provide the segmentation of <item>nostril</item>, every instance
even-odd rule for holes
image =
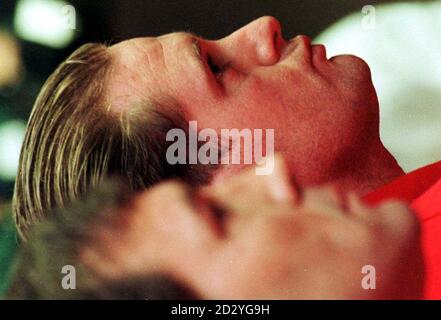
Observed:
[[[273,40],[273,44],[275,48],[278,48],[278,44],[279,40],[278,42],[279,37],[279,33],[276,31],[275,33],[274,31]]]
[[[274,32],[273,41],[273,45],[276,51],[280,54],[281,51],[283,46],[284,41],[283,36],[281,30],[277,30]]]
[[[261,21],[262,25],[261,26],[263,32],[262,36],[267,39],[263,39],[266,44],[265,52],[260,51],[262,52],[265,64],[270,65],[277,63],[280,57],[280,53],[283,41],[282,36],[281,25],[279,21],[273,17],[269,16],[267,17],[263,17]],[[266,32],[266,36],[264,35]]]

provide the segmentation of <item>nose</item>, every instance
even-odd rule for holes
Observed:
[[[274,17],[267,16],[257,19],[252,22],[219,41],[219,48],[222,52],[224,57],[228,59],[230,64],[238,68],[246,69],[256,66],[269,66],[279,62],[281,48],[284,42],[282,35],[280,22]]]

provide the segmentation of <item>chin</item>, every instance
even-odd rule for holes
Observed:
[[[353,74],[354,73],[358,74],[366,78],[371,78],[371,71],[369,66],[366,61],[361,58],[357,56],[351,55],[340,55],[332,57],[329,61],[336,65],[339,69],[343,69]]]

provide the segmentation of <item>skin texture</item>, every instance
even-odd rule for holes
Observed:
[[[146,277],[153,273],[166,273],[195,291],[200,298],[213,299],[402,299],[419,298],[422,290],[423,268],[419,243],[419,229],[416,219],[406,206],[400,203],[389,202],[375,208],[368,208],[354,193],[342,198],[331,186],[297,191],[288,183],[284,163],[277,159],[274,173],[269,176],[255,176],[251,170],[216,186],[195,190],[177,182],[164,183],[137,196],[114,220],[100,221],[93,229],[93,239],[80,250],[80,259],[91,271],[113,283],[122,277]],[[362,269],[367,264],[376,268],[376,290],[362,289]],[[234,195],[241,191],[245,191],[240,199]]]
[[[373,190],[403,173],[393,158],[380,142],[378,101],[372,82],[369,68],[363,60],[353,56],[341,56],[327,59],[325,46],[311,44],[307,36],[299,36],[288,41],[283,38],[280,23],[273,17],[264,17],[254,21],[226,37],[215,41],[207,40],[185,33],[174,33],[155,38],[138,38],[119,43],[110,48],[114,62],[107,95],[108,101],[115,111],[130,111],[131,107],[145,99],[156,101],[171,115],[178,114],[186,121],[198,120],[198,129],[212,128],[218,131],[222,129],[275,129],[275,149],[287,158],[289,174],[300,186],[305,187],[331,182],[342,191],[352,190],[363,193]],[[216,172],[215,182],[235,174],[242,165],[224,166]],[[195,47],[196,40],[200,48],[199,55]]]

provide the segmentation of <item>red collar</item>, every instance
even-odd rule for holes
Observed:
[[[412,208],[421,223],[421,244],[425,265],[424,299],[441,299],[441,162],[439,162],[420,169],[401,177],[381,188],[365,196],[364,199],[371,204],[376,204],[384,200],[393,199],[398,199],[407,202]]]
[[[440,161],[412,172],[399,178],[377,190],[374,191],[368,194],[363,197],[365,201],[371,204],[377,204],[382,201],[389,199],[397,199],[402,200],[408,203],[411,203],[426,192],[430,188],[440,180],[441,174],[441,161]]]

